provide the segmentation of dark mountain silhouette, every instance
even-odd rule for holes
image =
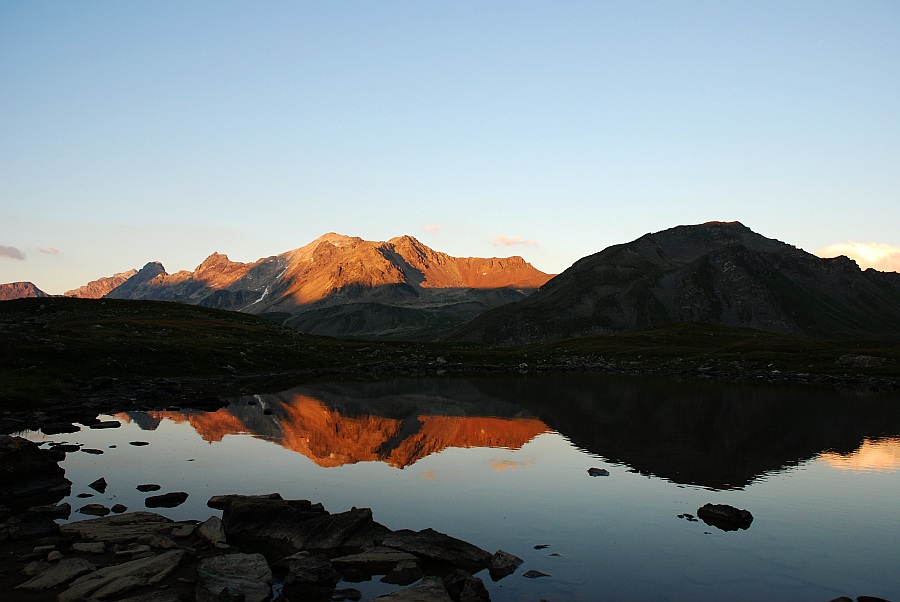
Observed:
[[[49,295],[30,282],[14,282],[12,283],[0,284],[0,301],[24,298],[48,297]]]
[[[488,311],[458,330],[450,339],[503,343],[517,343],[609,333],[668,322],[697,322],[733,327],[746,327],[784,334],[829,338],[900,337],[900,274],[861,269],[847,257],[821,259],[791,245],[759,235],[738,222],[713,222],[700,225],[682,226],[643,236],[630,243],[613,246],[580,260],[524,300]]]
[[[160,263],[149,263],[106,296],[110,298],[173,301],[263,315],[305,332],[331,336],[430,339],[443,336],[485,310],[524,298],[551,278],[519,257],[497,258],[457,258],[433,250],[408,235],[381,243],[335,234],[327,234],[303,247],[251,263],[232,262],[225,254],[213,253],[192,272],[184,271],[169,275]]]

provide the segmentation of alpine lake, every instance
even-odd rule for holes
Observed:
[[[480,573],[493,601],[693,600],[781,600],[826,602],[843,595],[900,599],[900,395],[853,389],[607,376],[584,374],[529,374],[470,378],[411,378],[371,382],[320,382],[273,394],[239,397],[215,412],[175,408],[99,416],[121,426],[54,435],[26,431],[22,436],[48,446],[65,442],[81,446],[60,463],[74,486],[66,501],[74,508],[68,522],[92,518],[76,510],[89,502],[146,510],[138,484],[159,484],[161,493],[182,491],[190,494],[183,505],[153,510],[178,521],[222,514],[206,505],[212,495],[280,493],[284,498],[319,501],[331,512],[370,507],[376,521],[392,529],[434,529],[492,551],[502,549],[525,560],[516,572],[495,582]],[[724,528],[698,519],[698,509],[709,502],[749,510],[753,521],[738,528]],[[360,583],[342,583],[361,590],[365,601],[399,588],[374,579]],[[87,486],[102,476],[109,485],[102,494]],[[546,576],[525,578],[529,569]]]

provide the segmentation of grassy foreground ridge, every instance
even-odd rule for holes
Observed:
[[[744,329],[732,329],[689,323],[668,324],[615,334],[508,347],[468,343],[415,343],[333,339],[302,334],[252,315],[169,302],[122,300],[97,300],[55,297],[0,301],[0,406],[8,410],[23,409],[47,400],[87,394],[115,382],[115,389],[173,378],[194,393],[218,394],[271,391],[306,378],[327,376],[360,377],[496,370],[547,370],[583,370],[703,375],[730,378],[805,379],[819,377],[874,380],[891,387],[900,386],[900,341],[828,341],[803,339]]]

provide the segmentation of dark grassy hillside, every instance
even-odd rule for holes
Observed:
[[[45,298],[0,302],[0,407],[11,410],[33,408],[43,400],[109,396],[188,399],[203,394],[276,391],[308,378],[369,378],[403,374],[436,374],[499,370],[578,370],[699,375],[738,379],[807,380],[869,378],[894,387],[900,380],[900,343],[817,341],[749,330],[683,323],[656,326],[614,335],[595,336],[514,347],[498,347],[473,343],[426,343],[346,340],[305,335],[252,315],[168,302]]]

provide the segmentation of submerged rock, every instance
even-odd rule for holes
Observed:
[[[490,602],[490,596],[481,579],[470,574],[462,570],[458,569],[444,576],[444,585],[452,599],[462,602]]]
[[[375,599],[382,602],[453,602],[441,578],[430,576],[424,578],[419,584],[381,596]]]
[[[743,509],[739,509],[729,505],[708,503],[697,510],[697,516],[707,524],[725,531],[731,531],[741,529],[748,529],[753,520],[753,515],[748,511]]]

